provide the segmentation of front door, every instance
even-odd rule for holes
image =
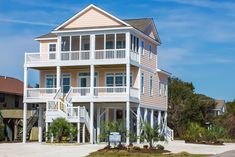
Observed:
[[[63,91],[61,92],[65,93],[68,93],[69,90],[71,85],[71,79],[70,74],[63,74],[62,83],[62,87],[63,85],[62,89]]]

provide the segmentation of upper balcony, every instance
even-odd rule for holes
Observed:
[[[123,64],[127,63],[129,57],[134,63],[139,63],[139,54],[137,48],[136,51],[130,50],[131,46],[130,41],[129,34],[123,33],[117,33],[113,34],[86,35],[68,36],[59,36],[56,43],[47,43],[48,50],[42,49],[41,48],[41,52],[35,53],[25,53],[25,65],[29,67],[35,67],[54,66],[58,65],[62,66],[66,66],[71,65],[69,66],[80,65],[90,65],[91,62],[98,65],[113,64]],[[44,42],[39,44],[45,44]],[[45,45],[40,45],[45,47]]]

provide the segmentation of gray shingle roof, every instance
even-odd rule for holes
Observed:
[[[220,110],[224,105],[225,107],[225,101],[223,100],[214,100],[216,101],[216,105],[215,109],[218,110]]]
[[[46,38],[53,38],[57,37],[56,34],[52,33],[48,33],[41,36],[35,38],[37,39]]]

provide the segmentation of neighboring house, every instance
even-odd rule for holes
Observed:
[[[215,109],[214,107],[213,112],[214,116],[216,116],[223,115],[226,111],[226,105],[224,100],[215,100],[216,104]]]
[[[22,128],[23,114],[23,86],[24,88],[23,82],[17,79],[9,77],[1,76],[0,77],[0,110],[2,117],[4,125],[5,135],[5,140],[8,141],[13,141],[18,139],[20,134],[20,128]],[[32,116],[31,109],[30,107],[28,113],[29,117],[27,118],[29,118],[31,114]]]
[[[40,103],[39,110],[39,142],[42,142],[43,128],[42,122],[43,113],[42,108],[46,105],[46,131],[48,131],[48,126],[56,117],[64,117],[71,123],[76,124],[78,129],[77,142],[85,142],[86,138],[91,143],[100,142],[98,137],[103,130],[102,123],[109,121],[123,120],[127,132],[134,132],[139,136],[141,132],[140,125],[141,120],[148,121],[152,127],[157,124],[162,124],[162,132],[168,134],[169,130],[167,126],[167,113],[168,81],[169,73],[158,68],[157,62],[158,56],[157,48],[160,44],[160,40],[157,31],[156,27],[152,18],[130,19],[122,20],[93,5],[90,5],[69,19],[49,33],[36,38],[40,45],[40,50],[36,53],[25,53],[24,76],[24,112],[26,117],[27,106],[32,103]],[[28,78],[28,68],[40,71],[40,81],[39,88],[27,88]],[[23,142],[26,142],[26,126],[27,122],[25,118],[24,125],[24,135]],[[129,144],[130,139],[126,136],[126,143]]]

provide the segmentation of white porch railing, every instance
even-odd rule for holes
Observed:
[[[120,94],[126,94],[126,86],[118,86],[114,87],[94,87],[94,95],[97,96],[113,96],[115,95],[120,96]]]
[[[55,52],[51,53],[48,53],[48,52],[44,54],[43,53],[39,53],[39,52],[37,53],[25,53],[25,62],[26,64],[35,63],[41,63],[50,62],[54,62],[56,59],[56,54]]]
[[[78,97],[83,96],[90,96],[90,87],[71,87],[72,92],[71,92],[73,96],[80,96]]]
[[[26,89],[27,91],[27,98],[52,98],[54,97],[56,92],[57,92],[57,89],[55,88],[28,88]]]
[[[139,62],[139,53],[137,53],[131,50],[130,52],[130,56],[131,60],[133,60],[137,62]]]
[[[61,56],[60,57],[61,61],[65,61],[80,60],[89,60],[90,58],[90,50],[85,50],[83,51],[61,51],[60,54]]]
[[[104,50],[95,50],[95,59],[122,59],[126,57],[126,53],[125,49],[106,49]]]
[[[138,88],[135,88],[131,87],[130,90],[130,96],[133,97],[138,98],[139,96],[139,92]]]
[[[169,140],[173,141],[174,139],[174,130],[169,128],[170,127],[166,126],[166,136]]]

